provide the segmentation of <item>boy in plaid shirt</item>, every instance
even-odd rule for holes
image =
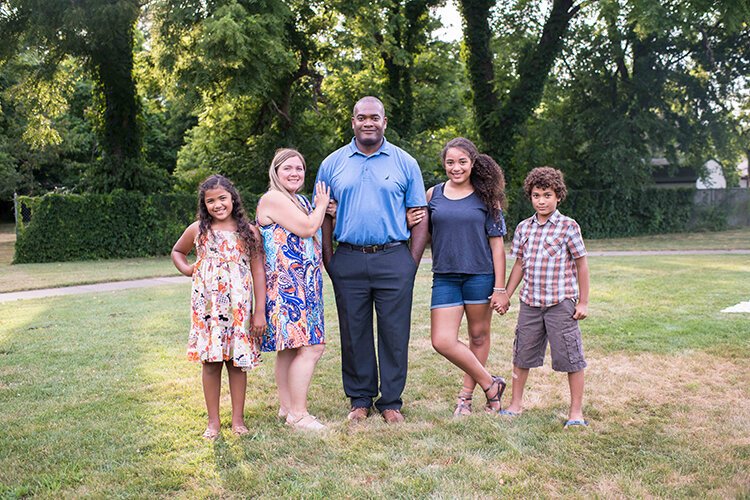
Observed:
[[[578,224],[572,219],[561,214],[556,208],[568,195],[561,171],[548,167],[538,167],[529,172],[524,183],[524,190],[536,211],[535,215],[521,222],[516,228],[512,244],[511,257],[517,257],[506,284],[508,304],[498,307],[498,312],[504,313],[508,309],[510,297],[523,279],[520,295],[520,308],[514,345],[512,395],[509,407],[502,414],[513,416],[521,414],[523,392],[530,368],[542,366],[548,341],[550,345],[553,370],[568,373],[571,402],[565,427],[588,425],[583,417],[582,408],[585,360],[583,354],[581,332],[577,321],[587,317],[589,294],[589,273],[585,248]]]

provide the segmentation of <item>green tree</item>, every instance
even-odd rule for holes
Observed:
[[[569,181],[574,187],[605,188],[638,187],[651,182],[651,158],[665,156],[673,167],[687,166],[700,173],[706,160],[714,158],[727,165],[735,165],[742,148],[735,108],[748,100],[742,84],[750,70],[750,28],[745,20],[750,18],[746,2],[724,2],[708,5],[701,1],[665,3],[654,0],[602,0],[596,6],[590,21],[577,23],[557,75],[548,86],[543,106],[531,119],[513,161],[522,169],[545,163],[561,166],[569,176]]]
[[[563,45],[563,41],[570,22],[581,8],[572,0],[554,0],[537,40],[533,44],[529,41],[519,47],[515,68],[516,76],[503,95],[498,95],[494,63],[493,39],[494,35],[490,25],[491,9],[495,6],[496,0],[461,0],[460,5],[465,24],[465,36],[467,48],[467,63],[473,95],[473,105],[477,129],[485,150],[502,164],[509,179],[518,182],[522,175],[511,161],[519,132],[542,100],[545,84]],[[500,7],[507,16],[512,15],[514,9],[523,9],[528,2],[502,2]]]
[[[401,138],[410,139],[417,132],[414,123],[416,110],[415,95],[415,66],[419,56],[429,50],[430,38],[429,34],[439,24],[431,15],[431,9],[442,2],[438,0],[396,0],[354,1],[337,1],[337,8],[342,16],[342,24],[348,32],[347,44],[359,48],[362,60],[371,64],[377,63],[378,77],[373,79],[373,83],[382,82],[379,86],[379,94],[387,107],[389,118],[389,129]]]
[[[438,25],[429,9],[438,2],[410,2],[385,0],[376,2],[353,1],[336,3],[340,28],[331,34],[331,55],[324,60],[326,75],[323,85],[323,111],[337,132],[336,147],[352,138],[350,121],[352,106],[362,95],[377,95],[384,101],[389,122],[386,134],[389,139],[409,151],[420,163],[427,184],[434,184],[443,176],[438,155],[446,141],[458,135],[469,135],[472,127],[466,107],[467,83],[459,45],[436,39],[429,34]]]
[[[322,77],[316,68],[319,57],[315,36],[327,26],[325,9],[317,2],[246,1],[186,2],[167,0],[154,3],[154,56],[164,74],[165,86],[174,88],[171,98],[188,103],[197,123],[187,132],[185,145],[178,154],[175,174],[178,186],[191,189],[209,172],[221,171],[246,189],[261,190],[267,186],[267,166],[276,147],[291,146],[306,150],[304,146],[321,143],[320,133],[322,124],[308,115],[319,91]]]
[[[95,128],[96,118],[93,109],[94,83],[72,58],[66,57],[57,66],[52,78],[34,78],[33,73],[43,70],[39,67],[39,60],[31,53],[24,53],[0,66],[0,149],[4,168],[2,196],[6,198],[16,191],[21,194],[41,194],[53,190],[64,191],[85,189],[89,166],[97,155],[98,145]]]
[[[100,95],[102,108],[100,132],[101,158],[89,179],[92,187],[104,191],[116,188],[149,190],[148,175],[144,175],[141,159],[141,137],[138,119],[139,108],[133,74],[134,28],[140,12],[139,0],[80,0],[72,3],[60,0],[3,0],[0,4],[0,36],[3,42],[3,54],[5,59],[26,47],[35,47],[48,76],[54,73],[54,68],[68,55],[76,57],[85,63],[92,72]]]
[[[372,20],[382,18],[384,4],[371,5],[360,1],[350,4],[303,0],[289,0],[285,2],[268,2],[258,11],[259,4],[230,1],[209,3],[195,12],[196,5],[181,12],[175,2],[156,2],[154,56],[165,73],[164,88],[180,89],[173,98],[192,103],[197,125],[187,132],[185,144],[179,152],[175,177],[179,186],[192,189],[203,176],[220,170],[248,190],[262,190],[267,186],[267,166],[276,147],[295,146],[305,154],[308,164],[308,189],[312,184],[317,166],[325,156],[351,138],[350,117],[352,104],[362,95],[373,94],[384,97],[389,116],[389,136],[414,153],[432,173],[442,143],[467,124],[462,88],[466,86],[456,46],[430,39],[421,27],[413,36],[418,43],[413,44],[408,61],[408,92],[394,100],[387,91],[389,74],[383,54],[393,39],[389,22],[371,26]],[[423,27],[432,26],[428,13],[428,2],[424,2],[414,22]],[[216,49],[221,39],[262,41],[261,45],[237,44]],[[405,136],[398,117],[408,115],[410,134]],[[225,60],[234,61],[231,71],[223,70]],[[398,22],[406,22],[404,10]],[[393,104],[411,101],[408,105]]]

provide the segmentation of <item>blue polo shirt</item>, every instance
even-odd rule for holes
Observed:
[[[419,165],[413,157],[398,147],[391,144],[384,138],[382,146],[372,155],[367,156],[358,149],[354,139],[347,145],[332,153],[321,163],[316,180],[325,182],[331,189],[332,197],[338,204],[334,236],[337,241],[358,245],[378,245],[396,241],[408,241],[410,234],[406,222],[406,207],[426,206],[425,190]]]

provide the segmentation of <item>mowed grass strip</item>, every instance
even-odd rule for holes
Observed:
[[[582,323],[588,361],[585,409],[591,428],[564,432],[562,427],[567,407],[567,379],[548,367],[532,371],[526,393],[526,413],[513,421],[482,414],[482,391],[475,391],[475,415],[459,421],[450,418],[461,373],[431,349],[429,337],[430,273],[422,268],[416,286],[404,426],[387,427],[377,414],[353,429],[344,422],[349,405],[341,390],[338,331],[334,303],[326,280],[328,347],[311,385],[311,411],[331,426],[329,431],[316,437],[292,431],[277,420],[272,355],[248,377],[246,420],[252,434],[240,439],[229,433],[229,397],[225,386],[222,402],[223,436],[214,444],[200,439],[206,417],[200,383],[200,367],[184,360],[189,317],[189,286],[177,286],[0,304],[0,496],[53,496],[312,497],[659,496],[736,497],[750,494],[750,366],[750,322],[747,315],[718,313],[720,309],[750,297],[747,256],[667,256],[661,257],[591,257],[592,285],[591,317]],[[517,305],[506,316],[494,318],[490,371],[509,377]]]
[[[37,289],[168,276],[178,276],[169,256],[93,261],[11,265],[15,238],[15,230],[13,224],[0,224],[0,293]],[[630,238],[599,240],[589,240],[585,243],[591,251],[623,250],[725,250],[750,249],[750,228],[745,229],[711,233],[670,234]],[[506,251],[510,250],[510,243],[506,241]],[[430,257],[429,248],[425,253],[426,258]]]
[[[0,228],[0,293],[116,281],[120,281],[167,276],[179,276],[169,256],[91,261],[27,264],[12,264],[15,240],[14,225],[2,224]]]
[[[589,250],[596,251],[669,250],[679,251],[684,250],[743,250],[750,249],[750,228],[742,228],[729,231],[711,232],[676,233],[623,238],[599,239],[586,239],[586,245]]]

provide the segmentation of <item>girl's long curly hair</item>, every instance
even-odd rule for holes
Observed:
[[[231,215],[237,225],[237,229],[247,255],[252,256],[254,252],[258,249],[259,242],[250,228],[252,224],[247,216],[242,203],[241,197],[238,191],[231,181],[222,175],[214,174],[205,179],[199,186],[199,199],[197,213],[197,218],[199,222],[199,240],[204,240],[208,235],[211,230],[212,218],[208,211],[205,202],[205,197],[206,191],[213,189],[224,189],[231,195],[232,201],[232,211]]]
[[[498,219],[502,208],[506,205],[505,191],[505,181],[502,169],[490,156],[480,153],[473,142],[463,137],[458,137],[449,141],[442,150],[441,159],[444,165],[447,151],[452,148],[458,148],[465,152],[472,162],[472,168],[470,176],[470,181],[477,195],[487,208],[493,219]]]

